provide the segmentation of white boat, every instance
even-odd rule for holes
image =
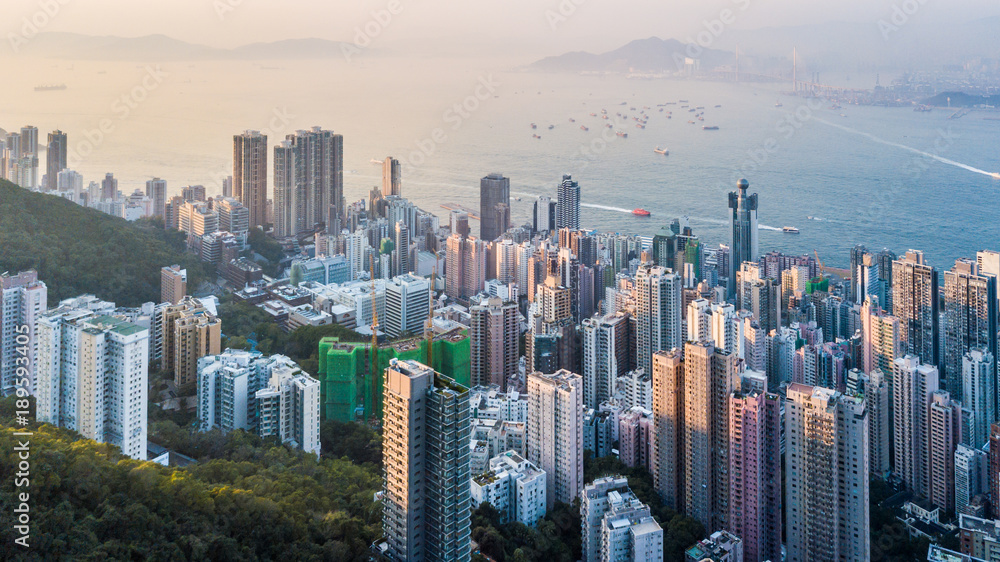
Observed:
[[[800,232],[797,228],[789,226],[786,226],[782,228],[782,232],[790,234],[797,234]]]
[[[385,163],[383,162],[385,161],[372,158],[371,160],[370,158],[370,163],[375,164],[381,165]]]
[[[669,155],[669,150],[667,149],[662,149],[658,147],[654,148],[654,152],[663,155]]]

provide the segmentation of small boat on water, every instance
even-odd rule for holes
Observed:
[[[788,234],[799,234],[799,229],[790,226],[786,226],[782,228],[782,232]]]
[[[656,147],[653,152],[663,155],[669,155],[669,150],[664,148],[664,149],[659,148],[661,147]]]
[[[589,128],[585,126],[581,126],[580,129],[583,131],[589,131]]]
[[[632,215],[643,217],[648,217],[652,214],[651,213],[645,209],[637,208],[632,211]]]
[[[537,129],[537,125],[535,123],[531,123],[530,125],[532,129]]]
[[[708,131],[712,131],[719,130],[719,127],[717,126],[703,126],[703,130]]]
[[[569,122],[574,123],[575,121],[575,119],[573,118],[569,118]]]
[[[780,101],[780,100],[775,103],[774,107],[778,108],[783,107],[783,105]]]
[[[618,137],[625,138],[629,137],[628,136],[628,134],[623,132],[624,131],[619,131],[616,133]]]
[[[64,84],[51,84],[47,85],[42,85],[34,87],[34,91],[55,91],[66,90],[67,86]]]
[[[715,108],[720,108],[723,106],[721,105],[715,105]]]
[[[541,139],[541,136],[537,135],[538,134],[534,134],[531,136],[535,139]]]
[[[550,130],[554,129],[554,125],[551,125],[551,123],[548,127],[549,131]]]
[[[373,158],[369,160],[371,164],[383,165],[384,163],[384,161]]]

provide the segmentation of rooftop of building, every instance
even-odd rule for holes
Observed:
[[[110,316],[104,315],[88,320],[88,323],[98,325],[102,328],[126,336],[132,335],[140,332],[147,331],[147,328]]]

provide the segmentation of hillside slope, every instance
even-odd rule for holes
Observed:
[[[166,232],[151,221],[132,223],[73,203],[57,196],[30,192],[4,180],[0,180],[0,271],[14,272],[34,268],[48,287],[48,298],[50,306],[62,299],[88,292],[122,306],[134,306],[149,301],[160,301],[160,267],[179,263],[188,268],[189,288],[196,287],[204,276],[202,264],[196,257],[184,251],[184,235],[175,231]]]

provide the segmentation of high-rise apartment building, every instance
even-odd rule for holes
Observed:
[[[91,310],[64,303],[40,317],[38,321],[38,354],[35,395],[37,420],[77,431],[85,438],[118,446],[124,454],[142,461],[146,460],[149,329],[110,316],[100,315]]]
[[[610,398],[615,390],[617,378],[630,371],[630,333],[629,326],[630,318],[628,314],[620,312],[599,317],[585,319],[582,324],[583,338],[583,354],[582,363],[584,395],[584,403],[589,408],[597,409],[601,403]]]
[[[510,179],[498,173],[488,175],[481,179],[480,186],[480,220],[481,226],[480,237],[483,241],[490,242],[500,237],[510,226]]]
[[[241,429],[256,433],[258,425],[256,392],[267,384],[272,366],[285,356],[268,357],[257,351],[249,351],[228,349],[221,354],[204,356],[197,360],[198,378],[197,386],[198,408],[198,418],[203,430],[218,428],[226,432]]]
[[[518,348],[520,335],[517,304],[512,301],[504,301],[496,296],[469,308],[470,320],[469,334],[470,342],[471,384],[475,386],[497,385],[501,392],[506,392],[508,380],[517,375],[519,356]]]
[[[638,561],[651,562],[663,560],[663,530],[651,516],[649,507],[641,502],[630,489],[626,478],[619,476],[609,476],[594,481],[586,486],[581,493],[581,518],[583,557],[584,562]]]
[[[946,511],[955,511],[955,452],[962,439],[962,405],[951,398],[948,392],[941,390],[931,393],[927,424],[928,428],[927,485],[927,497],[935,505]]]
[[[580,211],[581,193],[579,183],[572,180],[571,175],[564,175],[561,183],[558,188],[557,193],[555,228],[560,229],[567,228],[575,230],[580,228]]]
[[[187,273],[186,269],[181,269],[179,265],[174,265],[161,268],[161,293],[160,302],[164,303],[177,304],[186,295]]]
[[[160,318],[160,330],[163,340],[161,369],[173,371],[175,384],[180,385],[197,382],[197,360],[207,355],[218,355],[221,350],[221,321],[198,300],[190,296],[185,296],[177,304],[165,307]]]
[[[250,223],[250,228],[260,227],[268,223],[266,215],[268,198],[267,187],[267,135],[254,131],[249,131],[234,136],[233,177],[233,196],[249,209]]]
[[[869,373],[878,368],[884,373],[891,373],[894,361],[900,356],[901,349],[900,332],[900,322],[896,317],[888,315],[871,301],[865,301],[861,308],[861,315],[863,346],[863,372]]]
[[[167,191],[167,184],[166,180],[158,178],[154,178],[146,181],[145,194],[152,202],[152,209],[151,216],[155,216],[166,217]]]
[[[954,457],[955,471],[955,514],[968,514],[975,509],[972,502],[976,497],[989,493],[989,454],[981,449],[973,448],[960,444],[956,448]]]
[[[487,274],[488,245],[479,239],[463,237],[462,235],[453,233],[448,239],[446,245],[446,259],[445,292],[450,298],[463,302],[482,291],[485,285]]]
[[[864,400],[828,389],[793,383],[788,386],[785,407],[785,498],[786,560],[790,562],[860,560],[870,560],[870,528],[869,507],[868,418]]]
[[[278,356],[270,367],[266,386],[256,391],[255,397],[257,408],[257,432],[263,438],[276,437],[283,443],[318,456],[321,452],[320,433],[320,382],[301,370],[299,366],[286,357]]]
[[[687,342],[684,349],[684,416],[683,423],[685,512],[699,521],[710,531],[728,528],[730,487],[729,468],[729,396],[740,387],[735,355],[724,353],[709,342]]]
[[[546,474],[512,449],[490,458],[488,471],[472,477],[471,494],[474,507],[487,500],[500,514],[503,523],[515,521],[533,527],[544,517],[546,510]]]
[[[388,558],[400,562],[430,562],[469,561],[471,556],[470,518],[471,506],[469,441],[471,430],[468,389],[419,362],[393,360],[384,373],[383,408],[383,454],[385,467],[383,506],[383,526]]]
[[[245,241],[249,230],[249,211],[242,203],[231,197],[224,197],[215,200],[213,204],[213,208],[218,215],[218,227],[220,231],[228,232],[240,239]]]
[[[636,315],[636,367],[652,373],[652,354],[658,351],[668,351],[683,345],[682,318],[682,281],[680,276],[663,267],[647,263],[640,266],[635,275]]]
[[[923,364],[915,356],[907,355],[895,360],[893,379],[893,397],[894,471],[905,483],[907,488],[919,495],[927,496],[928,490],[929,467],[928,462],[928,413],[933,393],[939,389],[939,370],[934,366]]]
[[[743,539],[743,561],[748,562],[762,562],[781,559],[782,512],[781,507],[782,490],[781,467],[781,397],[776,394],[753,391],[746,393],[737,390],[729,397],[729,512],[727,529]]]
[[[286,237],[314,231],[318,225],[325,225],[328,233],[339,234],[339,219],[343,211],[343,136],[314,126],[311,130],[301,130],[289,135],[274,148],[274,218],[275,236]]]
[[[527,441],[527,459],[547,474],[547,508],[551,509],[556,501],[571,503],[578,495],[583,486],[583,382],[580,376],[565,370],[560,370],[552,374],[536,372],[529,375],[527,380],[528,408]]]
[[[426,321],[430,312],[430,280],[407,273],[393,278],[385,283],[385,315],[380,317],[381,328],[391,337],[398,337],[404,333],[417,334],[422,333]]]
[[[27,270],[14,275],[4,273],[0,275],[0,340],[0,391],[4,397],[13,394],[18,387],[30,394],[34,388],[38,348],[37,329],[37,319],[47,311],[47,288],[44,282],[39,281],[36,270]]]
[[[401,196],[401,166],[399,160],[390,156],[385,158],[382,169],[383,179],[383,184],[382,191],[383,195],[390,195]]]
[[[863,389],[869,421],[869,455],[870,473],[874,476],[884,477],[890,470],[892,461],[890,446],[890,426],[891,414],[890,407],[889,386],[884,373],[881,369],[874,369],[868,375]]]
[[[977,449],[982,447],[988,440],[990,424],[997,420],[997,412],[995,400],[996,392],[996,361],[991,353],[983,349],[972,349],[963,355],[962,362],[963,405],[970,411],[970,418],[968,426],[963,433],[963,443]]]
[[[678,511],[684,512],[684,464],[683,460],[684,450],[684,371],[683,356],[680,349],[675,349],[668,352],[658,351],[652,355],[653,368],[652,373],[654,425],[653,442],[651,446],[652,473],[655,488],[666,506]]]
[[[556,229],[556,224],[557,202],[546,196],[539,196],[533,205],[532,222],[532,228],[534,233],[545,233],[550,232]]]
[[[67,152],[68,146],[67,135],[59,129],[49,133],[46,151],[46,191],[55,191],[57,187],[58,174],[67,167]]]
[[[962,367],[963,357],[970,349],[985,349],[995,358],[997,354],[997,278],[980,273],[976,262],[968,259],[958,259],[951,270],[944,273],[944,324],[940,327],[944,332],[944,378],[948,389],[956,399],[966,402],[962,392]]]
[[[893,262],[892,269],[892,291],[893,313],[900,321],[901,356],[907,354],[919,357],[924,364],[933,365],[940,365],[940,356],[938,334],[939,323],[938,304],[938,279],[936,269],[926,263],[922,252],[915,250],[908,250],[904,256]]]
[[[758,197],[756,193],[748,195],[749,181],[742,179],[737,183],[738,191],[730,192],[728,198],[728,205],[731,210],[730,224],[731,240],[727,289],[729,298],[734,298],[736,294],[736,273],[744,262],[757,260],[758,252]]]
[[[113,173],[107,173],[101,182],[100,193],[100,200],[105,202],[110,201],[114,201],[118,199],[118,180],[114,178]]]

